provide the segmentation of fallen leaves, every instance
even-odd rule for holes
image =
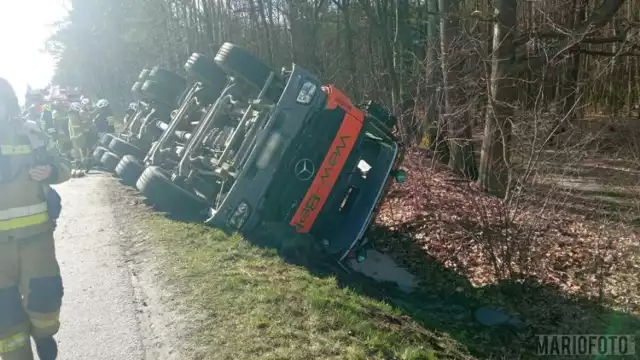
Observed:
[[[377,225],[386,230],[384,238],[378,241],[380,246],[400,255],[401,261],[414,268],[421,268],[426,255],[445,268],[465,277],[474,286],[485,286],[508,278],[517,279],[533,277],[543,284],[552,284],[568,294],[577,294],[591,298],[606,298],[619,307],[630,308],[640,314],[640,258],[640,245],[637,229],[622,222],[565,211],[561,207],[545,208],[533,199],[530,193],[523,194],[519,206],[509,208],[501,200],[479,192],[473,184],[456,179],[444,168],[432,161],[422,149],[410,151],[405,162],[409,176],[404,184],[395,184],[377,219]],[[415,254],[422,250],[424,255]]]

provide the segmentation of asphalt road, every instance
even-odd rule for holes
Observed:
[[[139,308],[130,270],[126,263],[119,240],[120,234],[116,220],[117,216],[109,205],[109,192],[105,190],[106,182],[111,181],[103,176],[98,175],[79,179],[73,179],[56,187],[63,199],[63,208],[56,232],[57,255],[61,268],[65,289],[61,318],[61,329],[57,337],[60,350],[60,359],[71,360],[89,359],[96,360],[124,360],[147,359],[144,348],[144,336],[140,323]]]

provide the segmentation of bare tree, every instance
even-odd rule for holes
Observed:
[[[454,172],[469,179],[477,179],[477,172],[471,139],[471,126],[467,108],[463,106],[464,100],[461,90],[464,86],[462,84],[464,65],[464,52],[459,50],[465,48],[461,38],[463,24],[460,18],[460,0],[440,0],[439,4],[441,15],[440,25],[441,33],[441,63],[443,79],[444,110],[442,114],[443,122],[446,126],[449,146],[449,165]]]

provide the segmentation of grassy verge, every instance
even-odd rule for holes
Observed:
[[[145,222],[152,231],[151,243],[163,252],[163,265],[171,282],[176,282],[183,293],[190,309],[197,313],[199,321],[189,339],[190,344],[186,354],[189,359],[367,359],[460,359],[471,358],[462,346],[446,334],[428,329],[388,304],[368,297],[348,287],[339,286],[337,279],[331,276],[320,277],[312,274],[305,268],[285,263],[275,251],[257,247],[237,236],[229,236],[201,225],[174,222],[157,215],[147,215]]]

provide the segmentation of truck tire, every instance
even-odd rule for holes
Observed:
[[[114,153],[122,157],[126,155],[132,155],[136,157],[141,158],[145,155],[141,149],[134,145],[119,138],[113,137],[109,145],[108,149]]]
[[[149,79],[155,81],[164,86],[172,88],[177,88],[184,89],[186,86],[186,79],[179,75],[173,72],[162,68],[157,66],[152,68],[149,74]]]
[[[103,134],[99,141],[99,146],[106,147],[108,147],[110,143],[115,136],[112,134],[110,134],[106,133],[108,134]]]
[[[130,186],[135,186],[137,181],[141,175],[144,170],[144,164],[132,155],[125,155],[120,161],[115,169],[123,184]]]
[[[173,89],[165,87],[159,83],[155,81],[151,80],[146,80],[142,86],[141,91],[144,95],[152,99],[160,102],[173,108],[177,107],[177,99],[180,94],[177,89]]]
[[[185,69],[190,76],[206,85],[212,94],[217,94],[216,98],[221,94],[227,84],[228,78],[225,72],[211,59],[199,53],[193,53],[185,65]]]
[[[135,99],[144,99],[145,97],[141,90],[143,85],[143,83],[139,81],[133,84],[131,91]]]
[[[108,149],[104,147],[100,146],[98,146],[94,151],[92,155],[96,163],[102,162],[101,161],[101,159],[103,155]]]
[[[240,77],[245,81],[260,90],[265,84],[272,70],[269,66],[246,50],[231,43],[226,42],[222,45],[215,56],[214,60],[221,68],[232,76]],[[274,102],[278,101],[284,89],[284,81],[277,72],[270,86],[266,91],[265,98]]]
[[[151,69],[145,68],[140,72],[138,79],[138,81],[142,83],[143,82],[149,78],[149,75],[151,71]]]
[[[156,166],[150,166],[144,170],[136,184],[138,189],[158,210],[182,216],[189,214],[198,214],[203,212],[209,206],[207,201],[189,192],[177,185],[173,183],[162,169]]]
[[[108,172],[114,172],[114,171],[121,159],[118,155],[112,152],[108,151],[106,151],[102,156],[101,160],[100,160],[104,167]]]

